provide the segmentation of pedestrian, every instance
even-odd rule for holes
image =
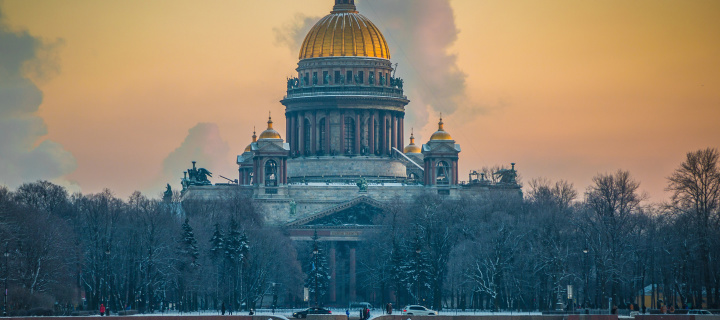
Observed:
[[[229,316],[230,315],[234,314],[233,313],[233,305],[234,304],[230,303],[228,309]]]
[[[99,310],[100,311],[100,315],[103,316],[104,316],[106,309],[104,305],[104,304],[101,303]]]
[[[388,314],[392,314],[393,308],[391,303],[388,303]]]
[[[365,318],[366,320],[370,318],[370,312],[369,308],[365,308],[366,313],[365,314]]]
[[[349,309],[346,309],[346,312],[347,320],[349,320],[350,313]]]
[[[222,302],[221,309],[221,314],[224,315],[226,310],[225,304],[226,303]]]

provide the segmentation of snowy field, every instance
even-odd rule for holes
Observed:
[[[480,316],[487,315],[541,315],[541,312],[528,312],[506,311],[497,312],[483,311],[464,311],[458,310],[446,309],[439,312],[439,315],[476,315]],[[171,316],[186,316],[209,315],[220,315],[220,311],[207,311],[203,311],[187,313],[187,312],[182,313],[175,311],[173,311],[162,313],[157,312],[152,314],[138,314],[134,316],[149,316],[147,315],[158,316],[162,315]],[[296,311],[302,310],[305,308],[296,308],[292,309],[275,309],[274,314],[271,309],[260,309],[256,310],[255,315],[265,315],[284,316],[288,318],[292,318],[292,313]],[[371,309],[371,319],[384,314],[383,310],[375,308],[377,309]],[[339,314],[344,315],[346,310],[339,308],[329,308],[333,314]],[[359,310],[351,310],[350,313],[351,317],[357,317],[359,314]],[[248,311],[242,311],[240,312],[233,312],[233,315],[249,315]],[[397,315],[402,314],[395,311],[394,310],[393,315]],[[230,315],[227,311],[225,315]]]

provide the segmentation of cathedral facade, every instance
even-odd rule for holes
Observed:
[[[520,187],[515,180],[515,168],[498,171],[496,180],[471,172],[468,181],[461,182],[458,167],[461,149],[439,118],[438,129],[423,145],[416,145],[412,133],[406,146],[405,108],[410,101],[403,92],[403,79],[395,76],[389,49],[384,37],[376,26],[357,11],[353,0],[336,0],[332,11],[313,26],[302,43],[295,77],[287,79],[287,93],[280,102],[285,106],[285,140],[273,125],[272,117],[268,119],[267,128],[258,136],[253,132],[252,141],[237,158],[239,173],[236,183],[211,185],[194,183],[189,179],[183,179],[183,198],[214,198],[229,188],[237,188],[252,198],[257,210],[263,213],[267,223],[283,227],[294,241],[309,241],[315,232],[328,248],[332,281],[328,299],[331,304],[359,300],[355,278],[355,251],[365,232],[383,227],[372,223],[391,202],[410,202],[426,193],[436,193],[452,199],[467,197],[522,196]]]

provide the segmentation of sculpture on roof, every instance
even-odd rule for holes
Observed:
[[[511,163],[512,167],[511,169],[501,169],[492,174],[495,176],[499,176],[499,182],[497,183],[512,184],[517,184],[516,177],[517,179],[517,173],[515,169],[514,168],[515,163]]]
[[[169,202],[172,200],[172,196],[173,194],[171,186],[170,187],[169,182],[166,187],[166,189],[163,194],[163,201],[165,202]]]
[[[183,191],[189,186],[200,185],[209,185],[213,184],[209,181],[208,177],[212,177],[212,173],[208,170],[204,168],[196,168],[196,161],[192,161],[193,167],[186,171],[186,176],[182,179]]]
[[[356,184],[359,188],[359,192],[366,192],[368,184],[365,178],[360,178],[360,179]]]

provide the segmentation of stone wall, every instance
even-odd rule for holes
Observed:
[[[565,320],[564,315],[459,315],[455,316],[449,315],[425,316],[409,315],[383,315],[373,318],[375,320],[405,320],[409,319],[414,320],[488,320]],[[617,320],[617,316],[615,316],[615,320]]]
[[[324,156],[322,157],[309,157],[290,159],[288,161],[288,178],[316,177],[329,176],[327,177],[350,176],[358,177],[363,176],[368,178],[380,176],[381,177],[389,177],[406,178],[406,167],[402,162],[388,157],[362,156],[347,157],[343,156]]]

